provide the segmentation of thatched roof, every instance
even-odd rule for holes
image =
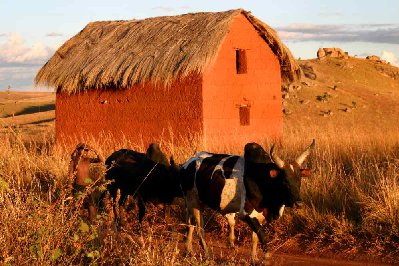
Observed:
[[[282,67],[282,77],[284,81],[294,81],[300,76],[300,69],[287,47],[283,44],[273,29],[246,11],[239,9],[224,12],[210,13],[194,13],[176,16],[150,18],[142,20],[110,21],[102,21],[89,23],[83,30],[63,44],[40,70],[35,77],[35,83],[53,87],[58,91],[73,93],[83,90],[112,87],[127,88],[135,84],[147,81],[168,84],[179,75],[185,77],[193,72],[202,73],[207,65],[214,61],[221,45],[229,29],[230,22],[238,15],[243,14],[252,24],[258,33],[269,46],[279,59]]]

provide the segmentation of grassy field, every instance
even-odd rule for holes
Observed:
[[[48,92],[18,92],[2,91],[0,94],[0,125],[1,127],[0,134],[7,134],[10,132],[17,133],[22,136],[27,140],[34,140],[36,136],[40,136],[47,133],[51,134],[54,130],[55,112],[55,94]]]
[[[304,79],[300,89],[292,89],[285,101],[285,108],[290,111],[284,118],[284,139],[278,151],[282,158],[293,159],[315,138],[316,148],[306,163],[313,171],[313,176],[303,180],[301,194],[306,205],[299,209],[290,210],[279,220],[272,223],[266,227],[270,250],[275,253],[306,254],[316,256],[373,262],[399,263],[399,129],[397,125],[399,100],[399,81],[387,73],[396,72],[396,68],[355,58],[349,60],[305,61],[300,63],[311,65],[317,75],[317,79]],[[226,265],[247,264],[249,260],[250,235],[247,227],[241,222],[237,227],[237,245],[242,247],[230,252],[226,247],[227,237],[227,225],[223,217],[208,210],[205,217],[207,238],[213,252],[206,262],[198,245],[194,256],[184,256],[184,212],[180,205],[173,206],[173,222],[168,226],[162,219],[162,209],[152,205],[145,222],[145,239],[141,242],[138,234],[135,211],[127,209],[127,224],[123,230],[116,230],[106,212],[100,214],[96,225],[88,225],[77,209],[81,202],[63,194],[70,152],[54,145],[54,121],[54,113],[48,115],[48,119],[38,117],[52,111],[27,113],[1,118],[2,123],[14,119],[1,131],[0,164],[0,264],[7,265],[31,264],[35,265],[66,264],[119,265],[123,264],[168,265],[209,265],[222,264]],[[163,143],[163,147],[169,154],[172,150],[178,163],[182,162],[193,154],[193,144],[175,148],[172,143]],[[108,140],[105,138],[92,143],[105,158],[114,150],[108,150]],[[226,152],[242,154],[242,147],[232,147]],[[42,105],[54,104],[54,95],[47,94],[48,99]],[[271,144],[265,139],[264,148],[269,149]],[[129,143],[120,143],[118,147],[127,147]],[[146,147],[135,147],[143,152]]]

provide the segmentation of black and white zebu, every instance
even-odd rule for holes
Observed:
[[[186,246],[188,252],[192,252],[192,238],[194,227],[191,222],[194,217],[200,241],[207,255],[208,251],[203,228],[204,225],[200,206],[205,205],[223,214],[228,214],[229,223],[235,222],[233,214],[237,213],[241,219],[245,221],[256,234],[253,239],[253,247],[251,253],[252,259],[256,261],[256,246],[259,237],[266,258],[271,255],[267,253],[265,235],[261,227],[263,220],[269,221],[282,215],[285,206],[292,207],[301,200],[300,195],[301,177],[309,174],[309,169],[301,169],[302,164],[308,156],[315,143],[314,139],[312,143],[293,163],[286,163],[275,154],[275,146],[271,146],[270,155],[272,162],[267,162],[266,155],[259,152],[258,145],[253,146],[255,150],[246,147],[244,157],[224,154],[215,154],[207,152],[200,152],[183,164],[180,171],[182,185],[188,208],[188,223],[189,227]],[[233,236],[230,231],[230,242],[234,241]]]

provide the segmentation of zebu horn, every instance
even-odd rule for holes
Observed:
[[[277,153],[276,155],[274,151],[275,147],[275,144],[273,144],[270,151],[270,156],[273,161],[279,168],[283,168],[285,164],[283,160],[279,157],[278,157]]]
[[[302,164],[308,156],[313,148],[314,148],[315,144],[315,140],[314,138],[312,142],[309,146],[295,161],[297,162],[300,167]]]

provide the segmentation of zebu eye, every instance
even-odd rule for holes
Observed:
[[[270,177],[272,178],[276,178],[278,175],[278,171],[274,169],[271,169],[269,172]]]

